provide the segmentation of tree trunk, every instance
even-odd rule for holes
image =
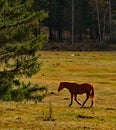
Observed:
[[[100,22],[100,18],[99,14],[100,12],[99,11],[98,0],[94,0],[96,1],[96,6],[97,16],[98,26],[98,30],[100,45],[102,43],[101,30]]]
[[[49,0],[49,40],[53,40],[53,36],[51,23],[51,12],[52,11],[51,7],[52,9],[51,0]]]
[[[111,40],[112,35],[111,37],[112,34],[111,33],[111,28],[112,24],[111,26],[112,22],[112,18],[111,9],[111,0],[109,0],[109,19],[110,23],[109,21],[110,31],[110,36],[109,34]]]
[[[72,46],[74,43],[74,0],[72,0]]]

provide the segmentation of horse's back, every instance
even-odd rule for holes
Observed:
[[[92,88],[93,86],[91,84],[87,83],[82,83],[84,84],[79,84],[81,85],[88,88]]]
[[[93,90],[93,86],[91,84],[87,83],[82,83],[84,84],[79,84],[78,88],[79,88],[85,92],[91,91],[92,88]]]
[[[83,84],[78,84],[77,87],[77,93],[80,94],[90,92],[93,87],[91,84],[87,83],[81,83]]]

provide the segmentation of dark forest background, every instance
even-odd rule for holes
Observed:
[[[44,45],[44,49],[63,50],[95,50],[99,50],[110,49],[108,50],[116,49],[115,45],[116,43],[116,2],[113,0],[59,0],[29,0],[28,5],[32,3],[33,3],[33,7],[32,5],[29,10],[36,13],[39,11],[44,13],[47,17],[43,20],[41,20],[41,16],[39,16],[39,14],[37,19],[33,21],[34,20],[28,19],[25,23],[22,19],[22,23],[25,24],[24,28],[26,28],[27,24],[34,36],[37,37],[42,33],[47,34],[48,36],[48,44]],[[20,24],[22,18],[27,15],[31,17],[34,14],[27,14],[26,7],[22,7],[25,8],[23,11],[21,11],[22,5],[26,3],[28,1],[26,0],[1,0],[0,4],[1,10],[1,18],[2,16],[0,32],[3,28],[3,23],[7,21],[8,24],[9,17],[10,15],[10,19],[15,19],[16,25]],[[18,36],[15,36],[13,40],[20,39],[26,35],[29,35],[26,29],[23,29],[24,32],[20,31],[19,32]],[[13,15],[11,9],[12,11],[13,9],[15,14],[19,13],[23,13],[21,18],[16,20],[17,19],[14,18],[18,16]],[[7,38],[0,33],[0,42],[4,42],[8,40]],[[72,23],[73,25],[73,34],[72,31]],[[15,25],[16,29],[19,27]],[[73,24],[72,21],[72,15],[73,17]],[[16,8],[17,5],[21,5],[17,7]]]
[[[97,50],[99,50],[110,49],[110,45],[116,43],[116,2],[113,0],[63,0],[39,0],[41,1],[37,1],[36,5],[40,5],[38,7],[39,10],[43,9],[44,10],[48,13],[48,17],[44,22],[44,26],[47,26],[46,30],[48,29],[47,33],[49,34],[49,38],[50,44],[45,48],[49,47],[51,47],[54,49],[60,48],[61,49],[71,49],[71,47],[74,49],[81,50],[85,49],[90,50],[93,48]],[[72,40],[72,14],[74,18],[73,24],[74,28],[73,33],[73,43]],[[73,14],[72,11],[72,6],[73,8]],[[113,47],[111,48],[114,48],[114,44]],[[42,25],[41,28],[42,30]]]

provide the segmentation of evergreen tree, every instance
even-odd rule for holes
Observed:
[[[64,5],[65,1],[63,0],[49,0],[49,16],[48,21],[49,25],[48,23],[49,31],[49,39],[52,40],[57,40],[62,41],[62,35],[64,28]]]
[[[86,35],[87,33],[87,31],[90,26],[91,20],[89,11],[90,11],[88,0],[77,0],[79,1],[75,1],[75,17],[74,15],[75,19],[75,35],[78,34],[77,37],[78,35],[78,41],[82,41],[83,39],[83,35]]]
[[[33,8],[34,4],[33,0],[1,0],[0,3],[0,65],[1,63],[0,72],[0,99],[5,100],[12,100],[13,94],[12,96],[14,90],[13,89],[15,86],[15,90],[18,86],[25,88],[25,86],[28,86],[27,89],[30,85],[24,83],[20,81],[20,76],[30,77],[34,74],[39,71],[40,67],[40,63],[38,61],[39,56],[35,53],[42,47],[42,44],[46,42],[47,38],[46,36],[41,34],[42,35],[36,34],[34,32],[33,27],[38,19],[41,21],[47,16],[44,11],[37,11]]]

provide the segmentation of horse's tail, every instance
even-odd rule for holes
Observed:
[[[94,97],[94,89],[92,85],[92,89],[90,95],[93,100]]]

